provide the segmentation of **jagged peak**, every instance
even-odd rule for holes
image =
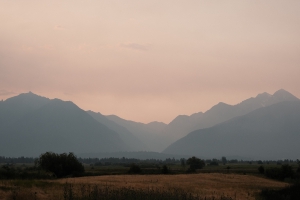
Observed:
[[[281,95],[279,96],[284,95],[292,95],[293,96],[291,93],[283,89],[280,89],[276,91],[273,95],[274,96],[276,96]]]
[[[212,107],[220,106],[224,106],[222,107],[227,106],[225,107],[229,106],[233,106],[231,105],[223,102],[219,102],[219,103]]]
[[[160,125],[166,125],[164,122],[154,121],[147,123],[147,125],[159,124]]]
[[[5,100],[6,101],[13,101],[13,102],[21,100],[30,101],[36,99],[42,99],[49,100],[49,98],[44,97],[33,93],[30,91],[26,93],[20,93],[19,95],[11,97]]]
[[[259,94],[255,97],[258,98],[268,98],[272,96],[272,95],[266,92],[264,92]]]
[[[189,116],[195,116],[205,114],[202,112],[197,112],[199,113],[194,113]]]
[[[179,115],[175,117],[169,124],[176,122],[178,120],[182,120],[184,117],[185,119],[190,117],[187,115]]]
[[[272,95],[275,97],[284,99],[289,100],[299,100],[298,98],[289,92],[283,89],[281,89],[277,91]]]

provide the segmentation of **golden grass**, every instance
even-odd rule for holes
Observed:
[[[28,199],[29,196],[36,193],[37,200],[42,199],[53,199],[57,200],[62,199],[63,189],[62,190],[63,184],[67,182],[75,185],[84,184],[110,185],[114,187],[132,187],[142,189],[154,188],[165,189],[180,189],[194,194],[198,194],[202,196],[211,197],[229,196],[235,199],[255,199],[255,195],[262,189],[267,188],[282,188],[288,185],[285,183],[249,175],[226,174],[212,173],[206,174],[160,175],[115,175],[91,177],[70,178],[55,180],[48,180],[53,183],[45,187],[39,187],[21,188],[20,191],[19,199]],[[12,199],[12,192],[7,190],[0,189],[0,199],[7,200]]]
[[[150,188],[181,189],[194,194],[198,194],[202,196],[210,197],[214,196],[219,198],[221,195],[230,196],[237,199],[255,199],[254,197],[256,193],[265,188],[283,188],[288,184],[280,182],[259,177],[248,175],[227,174],[211,173],[209,174],[200,174],[178,175],[125,175],[105,176],[91,177],[71,178],[58,180],[58,182],[63,183],[67,182],[75,184],[87,184],[112,185],[115,187],[128,187],[141,188],[145,189]]]

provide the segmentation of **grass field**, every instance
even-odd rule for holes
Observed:
[[[211,173],[203,173],[199,174],[162,175],[121,175],[99,176],[73,178],[69,178],[54,180],[1,180],[0,185],[0,199],[7,200],[17,199],[15,200],[35,199],[40,200],[53,199],[57,200],[64,199],[64,184],[67,182],[73,185],[74,190],[79,190],[83,185],[88,186],[98,185],[101,186],[108,186],[113,188],[132,187],[136,189],[142,189],[147,190],[151,189],[170,190],[183,190],[194,195],[198,195],[202,197],[212,197],[219,198],[222,196],[229,196],[233,199],[255,199],[257,193],[266,188],[280,189],[288,185],[286,183],[280,182],[256,176],[250,175]]]

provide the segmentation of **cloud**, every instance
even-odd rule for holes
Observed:
[[[121,47],[135,50],[142,51],[148,51],[149,49],[149,45],[145,45],[134,43],[129,43],[127,44],[122,44],[120,45]]]
[[[5,96],[17,94],[14,92],[8,91],[4,89],[0,89],[0,96]]]

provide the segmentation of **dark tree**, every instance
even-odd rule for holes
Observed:
[[[262,165],[259,167],[258,166],[258,170],[260,174],[264,174],[265,169],[264,168]]]
[[[227,161],[226,157],[223,156],[221,160],[222,160],[223,165],[224,165],[228,162]]]
[[[132,163],[128,172],[134,174],[142,173],[141,172],[141,168],[137,165],[134,163],[133,164]]]
[[[182,167],[184,168],[186,164],[186,160],[183,158],[181,158],[180,161]]]
[[[284,165],[282,165],[281,168],[270,168],[265,170],[265,175],[270,178],[279,180],[283,181],[286,178],[293,178],[294,176],[294,172],[292,168],[293,167],[287,164]]]
[[[164,174],[169,174],[170,173],[170,169],[166,166],[168,165],[163,165],[162,172]]]
[[[204,167],[205,166],[205,162],[202,160],[194,156],[190,158],[185,162],[189,165],[190,165],[189,170],[193,172],[197,170],[195,169],[200,169]]]
[[[84,172],[84,168],[83,164],[78,161],[76,157],[73,153],[66,154],[66,153],[61,154],[57,154],[52,152],[45,152],[47,153],[41,154],[36,163],[41,168],[47,171],[52,172],[55,176],[59,178],[64,177],[70,175],[76,175],[80,174]]]
[[[217,159],[213,159],[209,164],[211,166],[218,166],[219,165],[219,161]]]
[[[262,164],[264,163],[260,160],[256,162],[261,165]]]
[[[284,178],[292,178],[294,176],[294,172],[292,168],[293,167],[287,164],[281,166],[282,173]]]

